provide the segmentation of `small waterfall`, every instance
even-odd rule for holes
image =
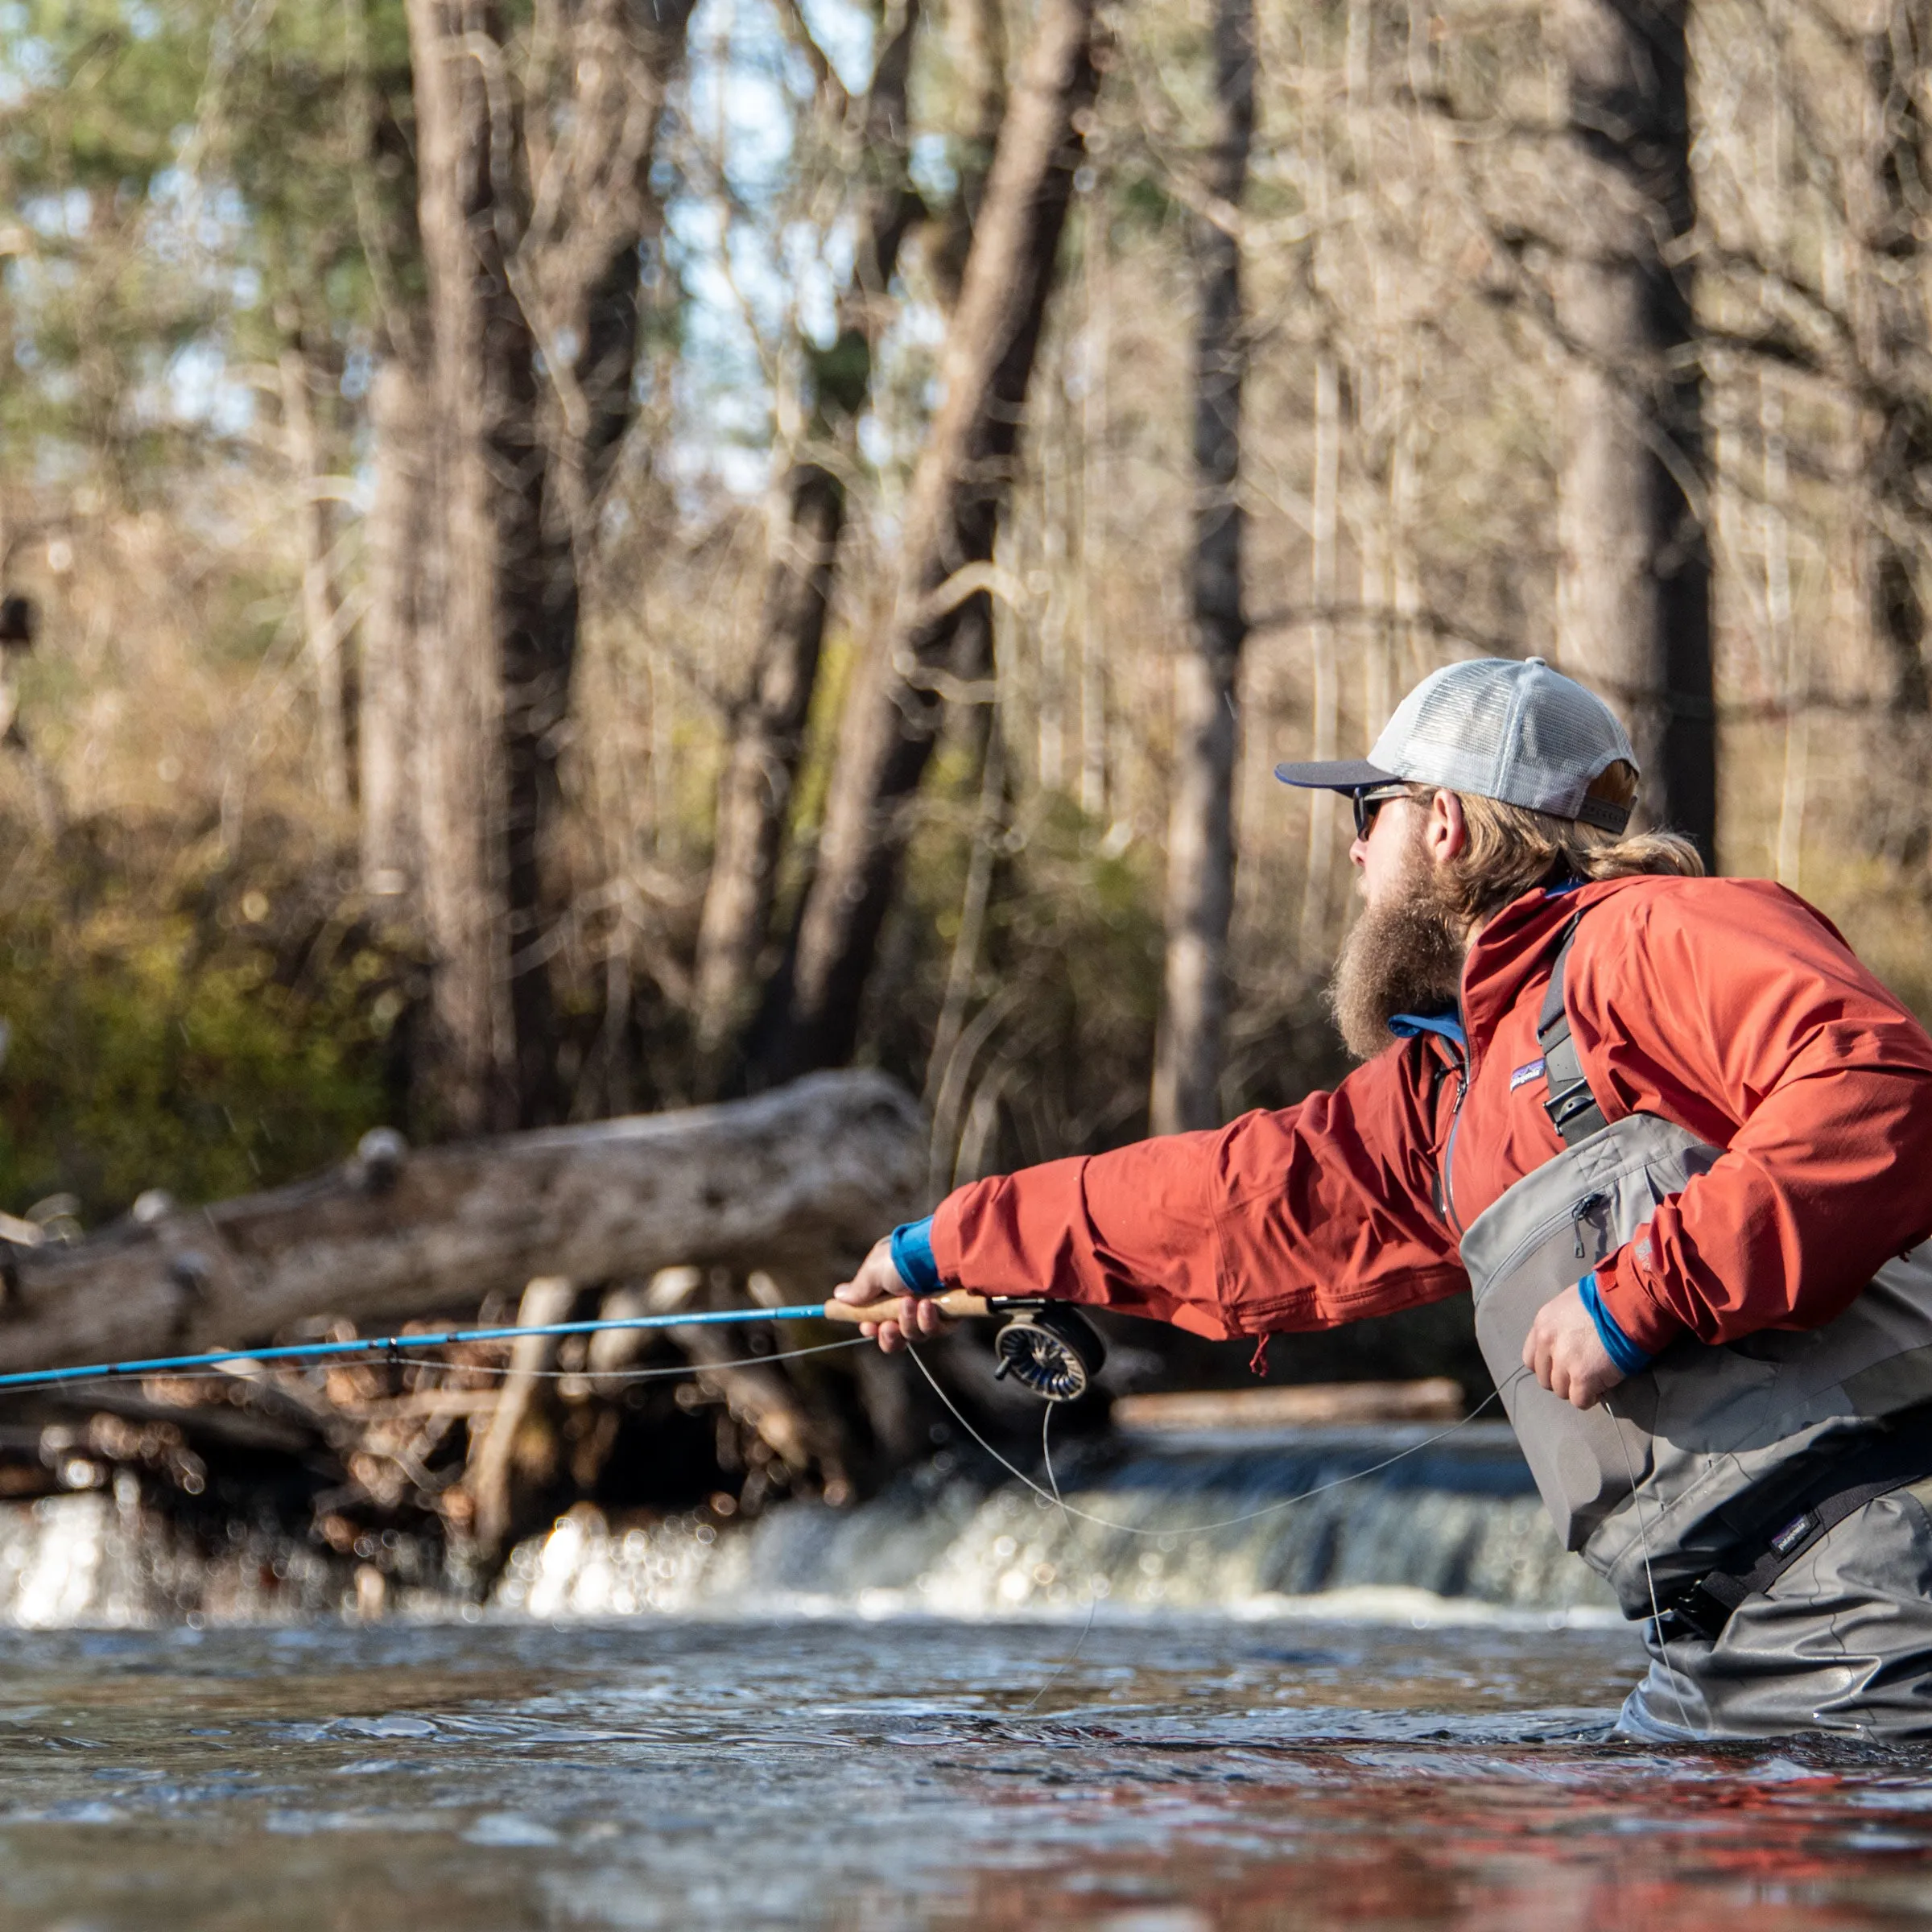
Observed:
[[[15,1505],[0,1522],[0,1611],[7,1623],[30,1629],[59,1628],[87,1623],[124,1627],[142,1620],[140,1595],[127,1571],[130,1539],[120,1534],[114,1505],[107,1496],[92,1492],[47,1498],[34,1505]]]
[[[1234,1436],[1138,1439],[1068,1455],[1060,1476],[1066,1511],[1016,1480],[989,1488],[936,1462],[857,1509],[789,1505],[746,1527],[722,1530],[693,1515],[616,1531],[584,1509],[517,1549],[496,1594],[498,1608],[543,1619],[645,1614],[927,1614],[976,1618],[1084,1613],[1093,1596],[1118,1610],[1263,1616],[1309,1610],[1374,1616],[1618,1621],[1608,1590],[1558,1544],[1507,1424],[1475,1422],[1437,1442],[1429,1425],[1294,1431],[1259,1440]]]
[[[1507,1425],[1476,1422],[1438,1441],[1434,1424],[1304,1430],[1264,1436],[1128,1437],[1067,1448],[1057,1460],[1066,1510],[1014,1480],[992,1482],[965,1472],[946,1453],[858,1508],[782,1505],[752,1524],[720,1525],[701,1513],[615,1528],[585,1505],[514,1550],[492,1600],[497,1614],[553,1620],[652,1615],[779,1616],[807,1615],[1080,1617],[1097,1597],[1109,1614],[1335,1615],[1381,1620],[1618,1620],[1608,1591],[1557,1543]],[[194,1534],[142,1505],[138,1483],[125,1476],[114,1487],[0,1505],[0,1624],[30,1628],[140,1625],[175,1620],[251,1623],[359,1612],[355,1566],[286,1533],[234,1524]],[[425,1553],[390,1552],[391,1567],[416,1573],[374,1609],[422,1619],[478,1615],[475,1604],[441,1587]]]
[[[210,1543],[194,1538],[165,1515],[143,1506],[138,1481],[124,1474],[111,1492],[96,1488],[0,1505],[0,1625],[27,1629],[141,1627],[173,1621],[267,1622],[336,1613],[345,1600],[345,1566],[288,1534],[229,1524]]]

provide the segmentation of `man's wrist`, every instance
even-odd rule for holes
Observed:
[[[1603,1303],[1594,1272],[1584,1276],[1578,1284],[1579,1294],[1604,1348],[1619,1371],[1625,1377],[1639,1373],[1649,1366],[1652,1357],[1629,1339]]]
[[[895,1228],[890,1238],[890,1253],[893,1265],[910,1291],[920,1296],[938,1293],[943,1284],[933,1254],[931,1235],[931,1216]]]

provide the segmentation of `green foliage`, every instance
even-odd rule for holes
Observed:
[[[117,477],[164,463],[172,449],[162,391],[171,361],[213,325],[213,292],[189,265],[196,217],[178,196],[180,130],[192,123],[207,57],[207,10],[194,5],[137,10],[106,0],[43,0],[9,6],[0,55],[0,194],[18,223],[8,233],[0,348],[14,365],[14,380],[0,386],[0,428],[19,460],[47,436],[104,457]],[[168,246],[149,246],[167,229]]]
[[[270,353],[294,328],[316,345],[372,327],[402,326],[423,296],[423,275],[415,231],[414,136],[406,19],[395,0],[284,0],[270,31],[240,48],[223,78],[223,98],[208,138],[209,163],[226,173],[248,212],[240,250],[261,275],[262,299],[242,308],[241,345]]]
[[[869,394],[871,362],[869,344],[862,331],[852,327],[841,331],[828,348],[819,349],[808,342],[803,346],[813,390],[824,418],[822,428],[837,418],[855,416],[864,406]]]
[[[1158,232],[1165,229],[1174,217],[1176,204],[1163,183],[1150,171],[1137,170],[1120,180],[1113,197],[1117,221],[1121,229]]]
[[[979,1097],[980,1125],[967,1129],[961,1175],[1104,1147],[1143,1129],[1162,957],[1161,880],[1155,856],[1137,848],[1112,848],[1102,828],[1063,795],[1042,795],[1001,832],[969,1006],[974,1014],[997,998],[1005,1017],[956,1074],[964,1104]],[[881,1063],[917,1088],[923,1084],[957,939],[972,853],[979,778],[962,745],[949,744],[931,778],[932,806],[906,864],[902,899],[869,1002],[868,1039]]]
[[[109,873],[88,877],[103,854],[69,855],[64,877],[50,880],[0,921],[0,1012],[9,1033],[0,1075],[0,1202],[17,1212],[56,1192],[75,1195],[88,1224],[122,1211],[142,1189],[160,1186],[185,1202],[217,1199],[280,1183],[343,1158],[361,1132],[390,1113],[386,1065],[390,1038],[404,1005],[397,961],[350,921],[317,919],[287,894],[227,875],[177,888],[167,903],[130,890],[115,854]]]
[[[226,452],[252,413],[248,359],[270,357],[295,336],[320,368],[345,373],[355,353],[420,301],[407,34],[400,0],[286,0],[270,8],[230,10],[215,0],[14,0],[0,11],[0,197],[17,217],[0,241],[0,349],[16,379],[0,386],[0,456],[10,476],[96,473],[122,502],[140,502],[209,452]]]
[[[212,9],[196,0],[136,8],[120,0],[10,0],[3,17],[6,68],[23,95],[8,126],[5,149],[11,186],[20,199],[76,190],[123,204],[147,194],[159,174],[175,162],[175,130],[192,122],[206,68]]]

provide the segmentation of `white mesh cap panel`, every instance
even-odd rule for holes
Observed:
[[[1590,785],[1608,766],[1620,759],[1637,762],[1625,733],[1608,706],[1582,685],[1534,663],[1518,681],[1519,718],[1505,753],[1501,797],[1563,815],[1575,815]]]
[[[1369,753],[1369,762],[1407,779],[1476,794],[1567,818],[1576,816],[1591,783],[1614,762],[1637,763],[1627,735],[1608,706],[1584,687],[1550,669],[1540,658],[1523,661],[1489,658],[1451,665],[1435,673],[1405,697]]]

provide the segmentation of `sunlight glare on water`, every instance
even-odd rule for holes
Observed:
[[[1067,1625],[897,1619],[857,1628],[840,1621],[339,1627],[6,1634],[0,1730],[0,1828],[10,1923],[116,1931],[167,1922],[217,1927],[732,1926],[1088,1926],[1128,1932],[1331,1926],[1604,1928],[1727,1922],[1748,1909],[1754,1932],[1893,1925],[1932,1918],[1932,1757],[1812,1744],[1657,1752],[1606,1740],[1637,1656],[1623,1631],[1360,1628],[1316,1620],[1101,1622],[1037,1710],[1025,1708],[1073,1642]]]

